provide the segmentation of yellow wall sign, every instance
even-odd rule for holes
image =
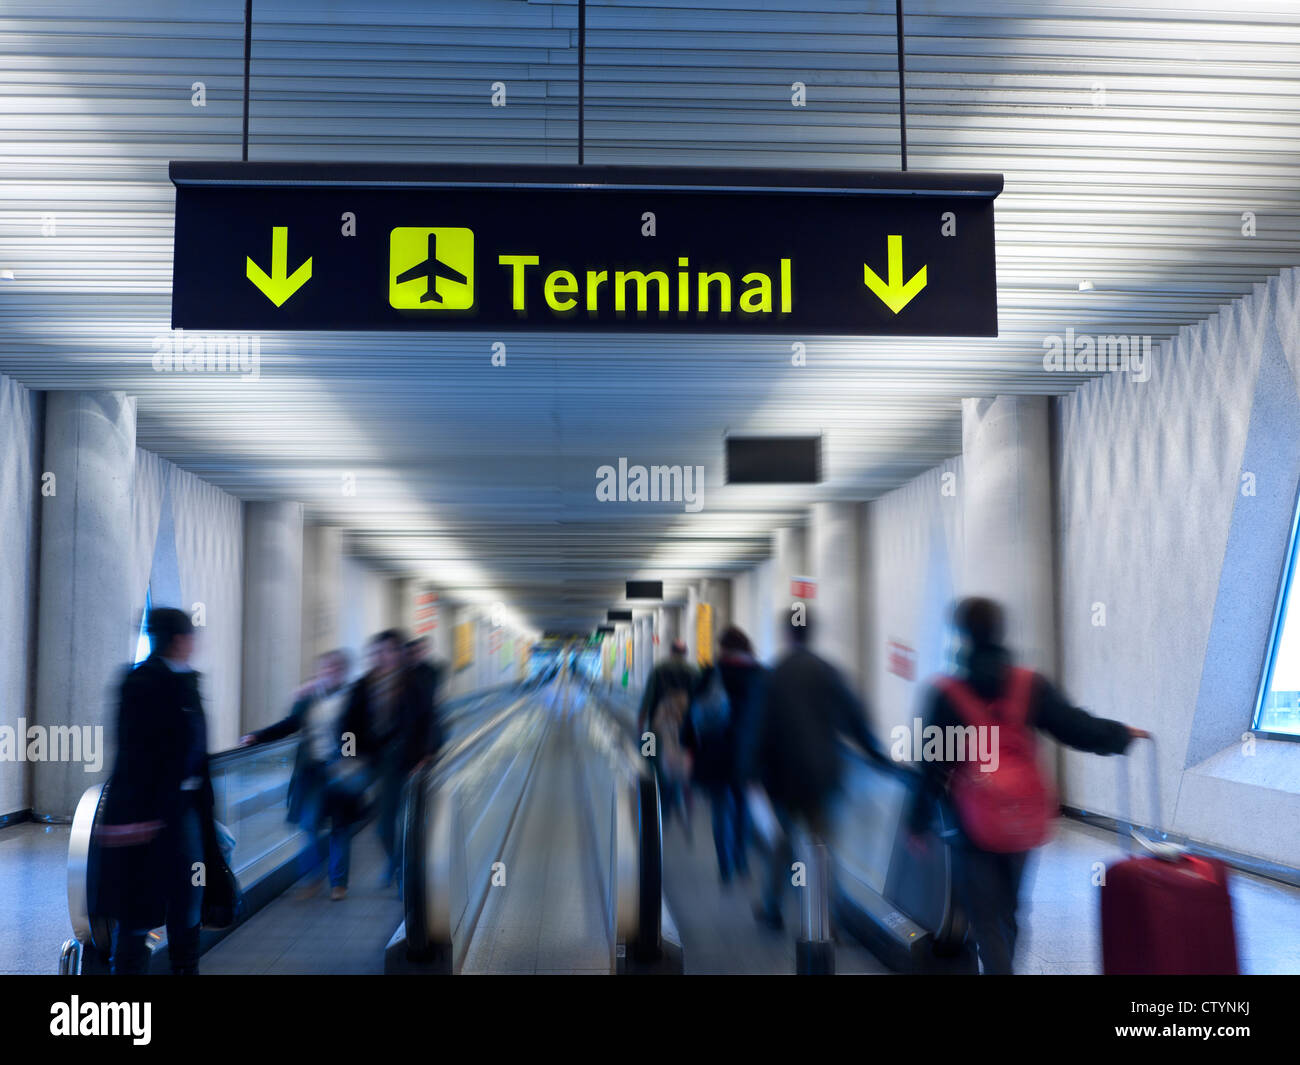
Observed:
[[[473,648],[474,627],[472,622],[465,622],[454,626],[454,645],[453,668],[459,670],[467,667],[472,664],[474,659]]]
[[[696,627],[697,661],[701,667],[707,667],[713,665],[713,621],[711,604],[704,602],[699,602],[696,608]]]

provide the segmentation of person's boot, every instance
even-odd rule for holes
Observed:
[[[198,975],[200,933],[202,925],[197,925],[184,931],[178,938],[178,942],[168,944],[171,967],[173,975]]]

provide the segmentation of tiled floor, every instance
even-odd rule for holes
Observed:
[[[1101,972],[1099,928],[1099,888],[1093,885],[1095,863],[1109,866],[1126,855],[1115,834],[1072,821],[1063,821],[1054,840],[1034,857],[1026,874],[1016,966],[1018,972],[1088,974]],[[1300,889],[1233,871],[1230,878],[1241,972],[1249,974],[1300,974]]]
[[[378,888],[382,853],[372,826],[355,839],[351,892],[347,900],[332,904],[324,893],[305,901],[292,889],[208,953],[201,964],[205,973],[381,973],[384,947],[403,916],[395,889]],[[793,931],[775,935],[757,928],[750,911],[755,888],[752,878],[723,889],[718,883],[706,807],[698,807],[692,842],[688,844],[678,823],[665,832],[665,880],[668,903],[681,934],[688,972],[793,972]],[[1035,857],[1026,875],[1017,968],[1021,973],[1094,973],[1100,971],[1097,888],[1093,885],[1094,863],[1110,864],[1122,855],[1114,835],[1073,822],[1063,822],[1055,840]],[[67,827],[26,823],[0,830],[0,973],[53,973],[62,941],[71,934],[66,901]],[[581,922],[557,916],[553,932],[572,941],[570,953],[542,957],[540,917],[525,911],[551,898],[551,908],[578,916],[597,902],[588,889],[565,881],[565,846],[578,844],[576,819],[558,814],[573,803],[558,777],[535,793],[541,800],[520,825],[532,835],[550,835],[544,862],[530,871],[522,864],[510,881],[516,921],[507,922],[505,909],[484,911],[484,929],[491,926],[495,912],[502,934],[508,925],[525,940],[531,962],[510,961],[499,934],[482,940],[481,968],[517,971],[584,971],[598,967],[573,952],[590,939]],[[1259,974],[1300,974],[1300,890],[1235,872],[1232,887],[1242,970]],[[870,954],[853,943],[843,943],[836,954],[838,972],[883,972]],[[796,927],[797,914],[790,899],[786,914],[788,930]]]
[[[234,974],[305,975],[336,974],[383,974],[384,948],[402,920],[402,906],[395,887],[381,888],[379,882],[385,859],[373,826],[369,826],[354,838],[348,898],[338,902],[330,901],[328,887],[322,887],[313,898],[300,898],[300,886],[294,886],[204,955],[200,971],[211,975]]]
[[[56,973],[61,944],[72,934],[67,904],[67,857],[70,826],[26,822],[0,829],[0,974]]]
[[[798,916],[793,899],[787,899],[785,934],[764,932],[752,918],[752,903],[758,887],[752,880],[723,889],[718,881],[706,807],[697,807],[694,840],[688,845],[679,824],[672,825],[665,833],[665,880],[669,904],[681,932],[687,973],[793,973],[793,945]],[[1061,821],[1055,840],[1032,858],[1023,889],[1016,970],[1026,974],[1089,974],[1101,972],[1098,889],[1093,883],[1095,862],[1105,866],[1125,856],[1115,835],[1071,821]],[[1300,889],[1239,873],[1232,874],[1232,889],[1241,968],[1245,974],[1300,974]],[[848,941],[837,946],[837,973],[871,973],[884,971],[875,958],[855,943]]]
[[[665,826],[663,850],[665,895],[680,936],[687,974],[793,974],[795,970],[795,939],[800,921],[792,888],[784,909],[785,932],[768,931],[755,921],[751,908],[758,895],[763,860],[756,852],[750,859],[751,875],[723,887],[719,882],[708,803],[696,797],[690,840],[677,819]],[[837,945],[836,968],[837,973],[876,974],[888,972],[867,950],[852,940]]]

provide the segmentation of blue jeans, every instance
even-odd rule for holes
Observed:
[[[745,838],[745,803],[743,794],[732,785],[726,784],[709,791],[712,810],[713,834],[720,875],[725,882],[736,872],[746,872],[747,860]]]
[[[338,813],[330,809],[329,793],[326,787],[326,775],[323,767],[310,770],[314,775],[305,791],[299,826],[312,837],[314,845],[305,850],[300,859],[301,876],[315,874],[327,861],[331,886],[347,887],[350,867],[351,826],[349,822]],[[330,822],[328,836],[324,832],[327,818]]]
[[[386,881],[399,881],[402,858],[403,833],[398,823],[405,775],[400,768],[396,753],[389,750],[382,755],[378,766],[379,786],[377,828],[387,860]]]
[[[165,854],[164,892],[166,901],[166,926],[170,961],[173,973],[197,973],[203,887],[193,883],[195,864],[205,861],[195,792],[186,792],[180,816],[176,822],[164,826],[157,844]],[[114,926],[111,971],[115,974],[137,974],[147,972],[150,955],[145,941],[150,929],[124,929],[119,922]]]

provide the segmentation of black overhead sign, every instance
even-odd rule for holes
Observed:
[[[483,330],[953,336],[997,335],[993,200],[1003,187],[1001,174],[572,166],[440,166],[172,162],[170,174],[177,187],[172,325],[189,329],[242,332],[257,330]]]
[[[625,599],[650,599],[659,600],[663,599],[663,580],[626,580]]]

